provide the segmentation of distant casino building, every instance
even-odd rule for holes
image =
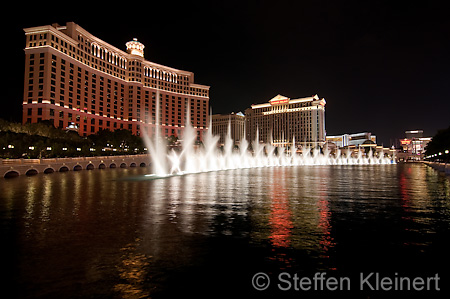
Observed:
[[[248,140],[254,140],[258,129],[260,142],[270,142],[276,146],[282,146],[291,145],[295,137],[295,145],[320,146],[325,143],[325,108],[326,102],[324,98],[320,99],[317,95],[310,97],[291,99],[282,95],[278,95],[266,103],[253,105],[245,111],[246,119],[246,132]]]
[[[199,141],[207,127],[209,104],[209,86],[194,83],[194,73],[161,65],[144,59],[144,45],[135,39],[125,44],[128,51],[123,51],[94,36],[73,22],[68,22],[64,27],[56,24],[23,29],[26,35],[24,92],[23,105],[23,123],[34,123],[47,119],[59,128],[74,128],[83,136],[95,133],[101,129],[128,129],[138,136],[142,129],[151,135],[159,128],[163,136],[179,135],[185,126],[186,115],[190,115],[190,121],[196,130]],[[157,120],[157,106],[162,108]],[[159,90],[159,99],[156,98]]]
[[[228,130],[230,130],[230,136],[234,143],[235,144],[239,144],[241,140],[245,138],[245,117],[241,112],[236,113],[226,114],[218,114],[212,115],[212,124],[211,126],[213,135],[217,135],[220,136],[219,144],[225,144],[225,139],[228,133]]]
[[[326,141],[334,143],[336,146],[341,148],[345,147],[360,146],[364,144],[368,144],[369,142],[376,145],[376,136],[369,132],[363,132],[361,133],[346,134],[340,135],[330,136],[326,136]]]
[[[403,153],[407,154],[406,156],[406,160],[419,160],[423,159],[423,155],[426,147],[432,138],[430,137],[423,137],[423,130],[410,130],[405,132],[405,138],[400,140],[400,145],[401,143]]]

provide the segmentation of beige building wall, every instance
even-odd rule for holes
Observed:
[[[218,114],[212,115],[212,131],[213,135],[216,135],[220,136],[219,144],[224,144],[229,129],[230,131],[231,138],[236,145],[240,144],[240,141],[245,138],[245,116],[241,113],[232,113],[230,114]]]
[[[281,95],[278,95],[266,103],[253,105],[245,111],[246,119],[246,132],[248,140],[254,141],[259,131],[259,141],[272,144],[278,146],[292,145],[294,137],[296,146],[305,144],[309,146],[323,145],[325,141],[325,109],[326,101],[317,96],[295,99],[291,99]]]

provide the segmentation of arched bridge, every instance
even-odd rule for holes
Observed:
[[[113,168],[142,167],[148,166],[150,162],[150,155],[124,155],[122,156],[109,156],[87,157],[61,158],[39,159],[0,159],[0,175],[5,178],[14,177],[20,175],[34,175],[40,173],[47,173],[98,169]]]

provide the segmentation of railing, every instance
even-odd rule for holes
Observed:
[[[450,164],[446,163],[432,162],[425,161],[424,163],[433,168],[439,171],[441,171],[447,174],[450,174]]]
[[[59,158],[29,159],[0,159],[0,165],[27,165],[44,164],[48,164],[62,162],[67,162],[90,161],[109,160],[132,159],[138,159],[143,158],[148,159],[150,155],[146,154],[141,154],[139,155],[129,155],[107,156],[80,157]]]

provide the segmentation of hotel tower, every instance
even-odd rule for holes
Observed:
[[[325,128],[325,108],[326,102],[324,98],[320,99],[317,95],[310,97],[291,99],[282,95],[278,95],[265,103],[253,105],[245,111],[246,121],[246,131],[248,140],[255,140],[257,132],[259,132],[259,142],[270,143],[276,146],[281,146],[292,145],[294,137],[296,145],[306,145],[311,147],[322,146],[325,142],[326,135]]]
[[[23,29],[26,35],[24,92],[23,105],[23,123],[34,123],[47,119],[57,127],[75,129],[83,137],[103,129],[127,129],[137,136],[142,130],[152,136],[159,127],[162,136],[181,135],[188,115],[197,133],[197,139],[201,141],[203,133],[207,128],[209,105],[209,86],[194,83],[194,73],[158,64],[144,59],[144,45],[135,39],[126,43],[126,51],[121,50],[94,36],[78,25],[69,21],[64,27],[56,24]]]

